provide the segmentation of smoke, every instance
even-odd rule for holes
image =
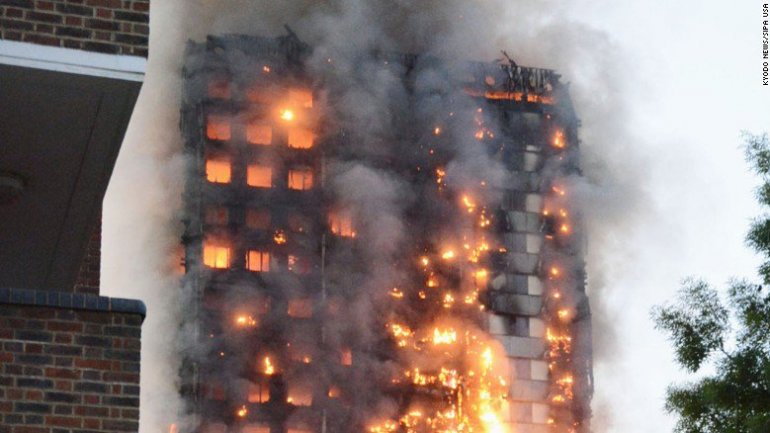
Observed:
[[[287,23],[315,48],[309,67],[328,80],[329,95],[341,128],[349,131],[359,157],[365,160],[383,156],[408,159],[414,154],[411,143],[426,143],[426,137],[405,137],[400,134],[412,120],[404,116],[411,101],[399,81],[400,71],[389,71],[370,58],[360,58],[360,53],[373,50],[425,53],[450,60],[492,60],[504,49],[520,64],[554,68],[572,83],[570,93],[583,124],[580,132],[583,175],[572,187],[588,230],[588,268],[597,361],[613,352],[612,314],[602,304],[602,295],[629,258],[620,235],[649,211],[637,181],[644,175],[646,163],[633,151],[637,139],[627,133],[623,84],[632,81],[632,72],[624,68],[624,56],[606,35],[565,17],[555,2],[530,2],[437,0],[420,2],[348,0],[281,2],[169,0],[151,4],[150,58],[145,82],[110,185],[104,208],[104,288],[112,294],[143,299],[148,306],[148,317],[143,329],[141,433],[165,431],[182,407],[177,390],[179,305],[177,265],[169,257],[178,258],[182,194],[185,163],[178,129],[183,52],[186,39],[201,40],[208,34],[239,33],[265,35],[282,34]],[[409,233],[405,211],[420,196],[396,174],[369,164],[339,162],[332,168],[333,193],[364,222],[360,235],[374,247],[362,250],[370,267],[363,271],[372,289],[407,278],[386,264],[402,247]],[[448,186],[458,188],[484,176],[495,186],[508,181],[505,171],[468,143],[457,140],[455,160],[446,166]],[[441,100],[429,98],[432,91],[442,91],[448,80],[428,65],[419,65],[417,92],[423,92],[417,111],[410,113],[426,124],[446,113]],[[365,291],[350,322],[369,323],[379,298]],[[466,130],[475,121],[467,106],[459,106],[453,126]],[[362,326],[354,337],[365,342],[375,337]],[[335,331],[339,340],[353,332],[345,327]],[[345,76],[344,82],[334,82],[334,77]],[[331,258],[342,263],[350,257]],[[339,270],[340,278],[352,277]]]

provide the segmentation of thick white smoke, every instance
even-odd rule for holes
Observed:
[[[284,32],[282,25],[289,24],[301,38],[317,46],[316,59],[372,48],[410,52],[426,52],[450,59],[492,60],[505,48],[519,64],[557,69],[571,85],[571,93],[581,123],[583,169],[586,178],[576,189],[588,226],[589,293],[592,297],[597,354],[603,356],[611,338],[609,313],[602,308],[601,295],[604,279],[613,280],[604,270],[617,268],[624,259],[617,233],[633,223],[631,215],[640,216],[642,192],[627,179],[637,179],[645,166],[633,152],[633,141],[625,127],[623,84],[629,81],[628,71],[620,69],[624,59],[605,35],[559,15],[556,2],[530,2],[437,0],[420,2],[357,0],[279,2],[178,0],[152,2],[150,56],[146,79],[105,200],[103,281],[104,293],[142,299],[148,304],[148,317],[143,329],[141,433],[165,431],[181,407],[177,394],[176,333],[179,321],[176,262],[182,229],[179,222],[184,167],[178,126],[182,84],[180,74],[185,42],[189,39],[202,40],[207,34],[240,33],[273,36]],[[381,95],[350,94],[349,117],[385,133],[393,126],[395,113],[385,112],[374,104],[361,106],[360,99],[377,101]],[[339,177],[353,179],[339,186],[339,192],[354,196],[367,190],[348,190],[351,185],[372,182],[391,186],[378,190],[387,196],[383,202],[393,203],[402,189],[381,174],[353,167]],[[364,208],[391,230],[394,236],[381,241],[385,249],[401,230],[400,219],[381,209]],[[352,69],[358,65],[342,63],[337,67]],[[350,92],[367,88],[352,86]],[[377,147],[376,141],[363,145]],[[371,88],[388,90],[386,85]]]

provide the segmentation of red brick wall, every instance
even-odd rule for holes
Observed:
[[[139,408],[139,381],[140,339],[142,315],[109,311],[82,311],[63,308],[0,304],[0,429],[0,433],[119,432],[134,432],[138,430]]]
[[[84,293],[98,295],[100,286],[101,245],[101,216],[99,216],[88,243],[85,255],[81,264],[77,280],[74,287],[74,293]]]
[[[0,39],[19,41],[106,53],[147,56],[149,28],[149,0],[0,0]]]

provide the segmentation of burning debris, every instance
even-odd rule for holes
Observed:
[[[537,432],[587,433],[591,390],[590,343],[585,342],[589,314],[585,297],[580,222],[570,197],[570,177],[578,175],[576,122],[565,91],[552,71],[520,67],[510,59],[494,63],[449,64],[435,58],[379,53],[357,53],[361,71],[340,71],[330,57],[320,57],[293,35],[275,39],[228,36],[189,46],[182,128],[194,161],[187,183],[186,286],[192,293],[184,327],[197,330],[185,351],[182,392],[194,417],[180,432],[307,432],[504,433],[522,424]],[[387,117],[388,128],[361,122],[364,115]],[[377,76],[377,88],[371,88],[371,75]]]

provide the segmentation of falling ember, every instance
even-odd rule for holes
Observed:
[[[452,250],[448,250],[443,253],[442,254],[442,259],[446,260],[450,260],[454,258],[455,256],[455,252]]]
[[[247,416],[248,415],[248,411],[245,405],[243,405],[238,409],[236,413],[238,417],[243,418]]]
[[[442,134],[442,129],[440,127],[436,126],[433,131],[433,134],[437,136]]]
[[[560,227],[559,231],[564,234],[569,234],[570,232],[570,226],[567,224],[562,224]]]
[[[265,73],[269,73],[271,72],[271,68],[267,65],[264,65],[262,68],[262,72]]]
[[[398,299],[400,299],[404,297],[404,294],[400,289],[393,287],[389,293],[391,297]]]

